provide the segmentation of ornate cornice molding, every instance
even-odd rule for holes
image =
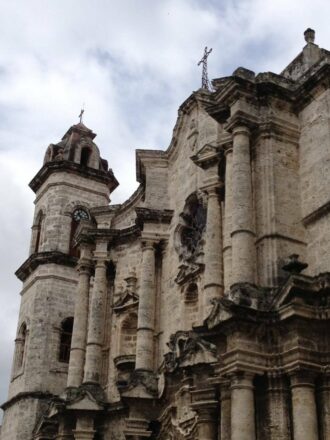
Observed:
[[[78,258],[74,257],[59,251],[50,251],[48,252],[42,252],[33,254],[16,270],[15,274],[21,281],[25,281],[28,277],[39,265],[48,264],[56,264],[63,265],[69,267],[73,267],[77,266]]]
[[[162,210],[140,207],[135,208],[136,214],[136,225],[141,229],[143,229],[144,222],[145,223],[170,224],[173,216],[174,211],[167,209]]]
[[[78,175],[85,178],[95,180],[104,184],[108,186],[110,193],[120,184],[115,177],[112,170],[104,171],[88,167],[83,167],[79,164],[69,161],[63,160],[61,161],[46,162],[29,184],[30,188],[36,193],[51,174],[55,172],[66,172]]]

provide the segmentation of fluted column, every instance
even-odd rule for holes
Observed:
[[[268,391],[269,413],[270,421],[269,428],[270,440],[286,440],[291,438],[290,419],[289,415],[290,413],[289,405],[290,395],[289,397],[290,391],[288,385],[287,385],[283,376],[274,374],[270,374],[268,377]]]
[[[102,351],[103,306],[104,299],[107,287],[107,272],[106,261],[103,259],[96,259],[94,283],[90,308],[88,328],[86,359],[84,374],[84,383],[100,383]]]
[[[230,382],[225,382],[220,385],[220,440],[231,440],[231,399]]]
[[[232,227],[232,205],[233,199],[232,176],[232,163],[233,151],[232,147],[225,149],[226,164],[225,173],[225,189],[224,212],[223,251],[223,261],[224,269],[223,267],[224,277],[224,291],[228,292],[232,283],[232,241],[231,237]]]
[[[154,347],[154,335],[155,305],[156,296],[155,287],[155,241],[147,239],[142,241],[142,258],[141,277],[139,301],[138,316],[137,338],[136,349],[136,369],[151,371],[153,371]]]
[[[322,430],[322,434],[321,439],[324,440],[330,439],[330,377],[329,373],[321,377],[318,389],[318,394],[320,401],[321,415],[320,419]]]
[[[251,284],[255,283],[255,270],[256,258],[255,239],[253,215],[252,182],[250,156],[250,130],[244,126],[238,126],[233,129],[233,148],[232,171],[232,186],[233,190],[232,209],[232,230],[231,234],[232,238],[232,284],[246,282]]]
[[[89,292],[90,280],[92,269],[91,250],[87,247],[82,247],[81,252],[82,257],[79,259],[78,268],[79,276],[77,293],[75,303],[74,321],[68,374],[67,387],[77,387],[81,385],[83,379],[85,358],[86,351],[88,318],[89,296]]]
[[[314,376],[308,373],[299,372],[291,376],[292,409],[293,419],[293,436],[294,440],[318,440],[318,431],[317,414],[315,394]]]
[[[222,221],[221,204],[219,200],[218,191],[220,185],[218,182],[217,184],[210,186],[205,189],[208,195],[206,229],[205,236],[204,259],[205,268],[204,277],[203,307],[205,319],[208,315],[212,306],[211,299],[221,297],[223,294],[223,272],[222,249]]]
[[[256,440],[255,421],[254,390],[253,381],[253,375],[241,374],[240,375],[236,375],[232,378],[231,387],[231,440]]]

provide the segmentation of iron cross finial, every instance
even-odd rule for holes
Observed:
[[[79,117],[80,123],[82,123],[82,118],[85,110],[84,109],[84,103],[82,107],[82,108],[78,117]]]
[[[202,76],[202,88],[208,90],[210,89],[210,86],[208,78],[207,65],[207,59],[209,55],[212,51],[212,48],[208,49],[209,48],[205,47],[204,52],[204,54],[202,58],[198,63],[198,67],[201,63],[203,65]]]

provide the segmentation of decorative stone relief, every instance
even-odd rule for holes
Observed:
[[[178,284],[182,284],[196,276],[203,268],[203,254],[204,236],[206,224],[206,209],[204,197],[202,193],[193,193],[186,201],[184,209],[180,216],[180,222],[177,226],[175,232],[175,247],[181,262],[178,274],[175,280]]]
[[[193,331],[179,331],[171,336],[168,345],[170,351],[164,355],[164,370],[167,372],[173,372],[176,368],[181,367],[191,366],[204,363],[215,362],[218,360],[217,355],[217,350],[215,345],[203,339]]]

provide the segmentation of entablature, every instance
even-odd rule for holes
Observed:
[[[29,184],[30,188],[36,193],[47,179],[49,175],[55,172],[66,172],[74,174],[103,183],[108,186],[110,192],[114,191],[114,190],[119,184],[113,173],[112,168],[107,171],[99,170],[89,167],[83,167],[79,164],[66,160],[62,160],[58,161],[46,162]]]
[[[21,281],[25,281],[28,277],[39,265],[52,264],[56,264],[63,265],[69,267],[75,267],[78,261],[78,258],[64,253],[59,251],[49,251],[47,252],[41,252],[30,255],[28,259],[18,268],[15,274]]]

